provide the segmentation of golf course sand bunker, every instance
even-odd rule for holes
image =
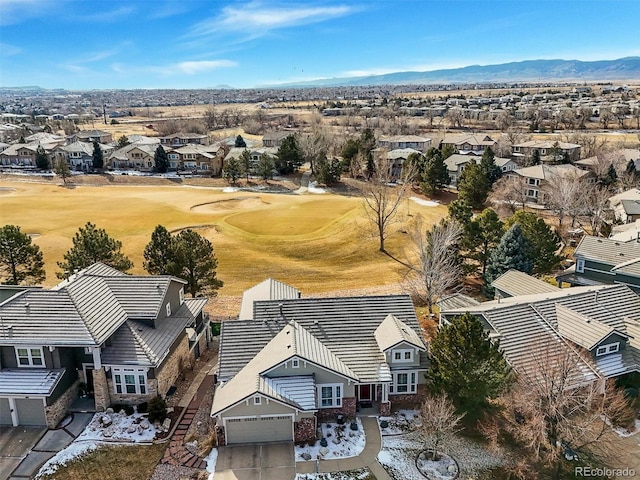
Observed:
[[[249,197],[238,197],[199,204],[192,206],[190,210],[197,213],[227,213],[238,210],[247,210],[268,204],[268,202],[263,201],[261,197],[255,196]]]

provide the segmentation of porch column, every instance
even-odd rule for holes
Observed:
[[[101,359],[101,348],[99,347],[93,347],[92,349],[92,353],[94,365],[94,369],[98,370],[102,368]]]
[[[382,391],[381,402],[385,403],[389,401],[388,394],[389,396],[389,384],[387,383],[383,383],[382,386]]]

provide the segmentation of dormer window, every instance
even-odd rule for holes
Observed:
[[[403,350],[394,350],[393,353],[393,361],[396,362],[400,363],[405,362],[412,362],[413,360],[413,350],[409,349],[405,349]]]
[[[619,341],[615,343],[609,344],[598,347],[596,351],[596,356],[600,356],[612,353],[618,352],[620,346]]]
[[[577,259],[576,264],[576,272],[579,273],[584,273],[585,259],[579,258],[581,259]]]
[[[255,405],[261,405],[262,403],[262,397],[258,396],[255,396],[253,399],[254,406]]]

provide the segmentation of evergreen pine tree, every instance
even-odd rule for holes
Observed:
[[[48,156],[42,146],[38,146],[35,157],[35,164],[38,169],[45,170],[50,168],[50,164]]]
[[[464,170],[458,183],[458,190],[459,194],[458,198],[466,203],[475,209],[482,209],[487,199],[490,188],[488,177],[482,167],[474,162],[471,162]]]
[[[104,155],[99,143],[95,140],[93,143],[92,164],[94,169],[99,170],[103,168],[104,164]]]
[[[430,345],[431,366],[427,373],[430,391],[437,393],[446,393],[459,409],[475,413],[487,404],[487,400],[498,396],[508,384],[511,378],[511,371],[497,345],[489,340],[488,333],[478,319],[468,312],[453,319],[450,324],[440,329]]]
[[[480,165],[486,176],[489,183],[490,189],[496,181],[502,176],[502,170],[495,163],[495,156],[491,148],[487,148],[484,152],[481,159]]]
[[[421,187],[423,191],[426,195],[433,195],[445,186],[449,184],[450,180],[447,167],[443,160],[441,152],[435,148],[430,148],[426,153],[424,165],[424,170],[421,176],[422,180]]]
[[[502,237],[499,244],[492,252],[486,269],[485,282],[489,289],[491,282],[506,272],[511,269],[517,270],[529,274],[533,271],[532,250],[529,240],[524,235],[521,227],[519,223],[514,223]]]
[[[237,148],[246,148],[247,146],[245,141],[241,135],[238,135],[235,140],[234,146]]]
[[[156,149],[154,155],[155,170],[159,173],[166,173],[170,165],[167,153],[166,152],[163,147],[159,145]]]
[[[520,210],[506,220],[505,225],[508,229],[516,223],[519,224],[523,234],[529,242],[531,249],[531,258],[533,262],[533,273],[540,274],[550,273],[559,263],[562,259],[556,253],[560,247],[561,239],[559,235],[540,217],[532,212],[528,212]]]

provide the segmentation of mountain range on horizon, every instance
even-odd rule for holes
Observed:
[[[491,65],[474,65],[457,68],[426,71],[409,71],[357,77],[330,78],[270,85],[267,87],[321,87],[429,84],[471,83],[524,82],[569,81],[617,81],[640,80],[640,57],[635,56],[611,60],[588,61],[555,59],[551,60],[529,60]]]
[[[547,60],[539,59],[488,65],[473,65],[457,68],[422,71],[405,71],[376,75],[349,77],[324,78],[278,84],[260,85],[253,88],[277,88],[281,89],[292,88],[336,87],[429,84],[465,84],[516,83],[521,82],[525,83],[557,81],[582,82],[617,82],[640,81],[640,55],[611,60],[586,61],[555,59]],[[54,90],[67,91],[63,88],[46,89],[38,86],[0,86],[0,91],[33,91]],[[235,88],[224,83],[215,86],[201,89],[226,90]],[[166,90],[181,90],[178,86]]]

